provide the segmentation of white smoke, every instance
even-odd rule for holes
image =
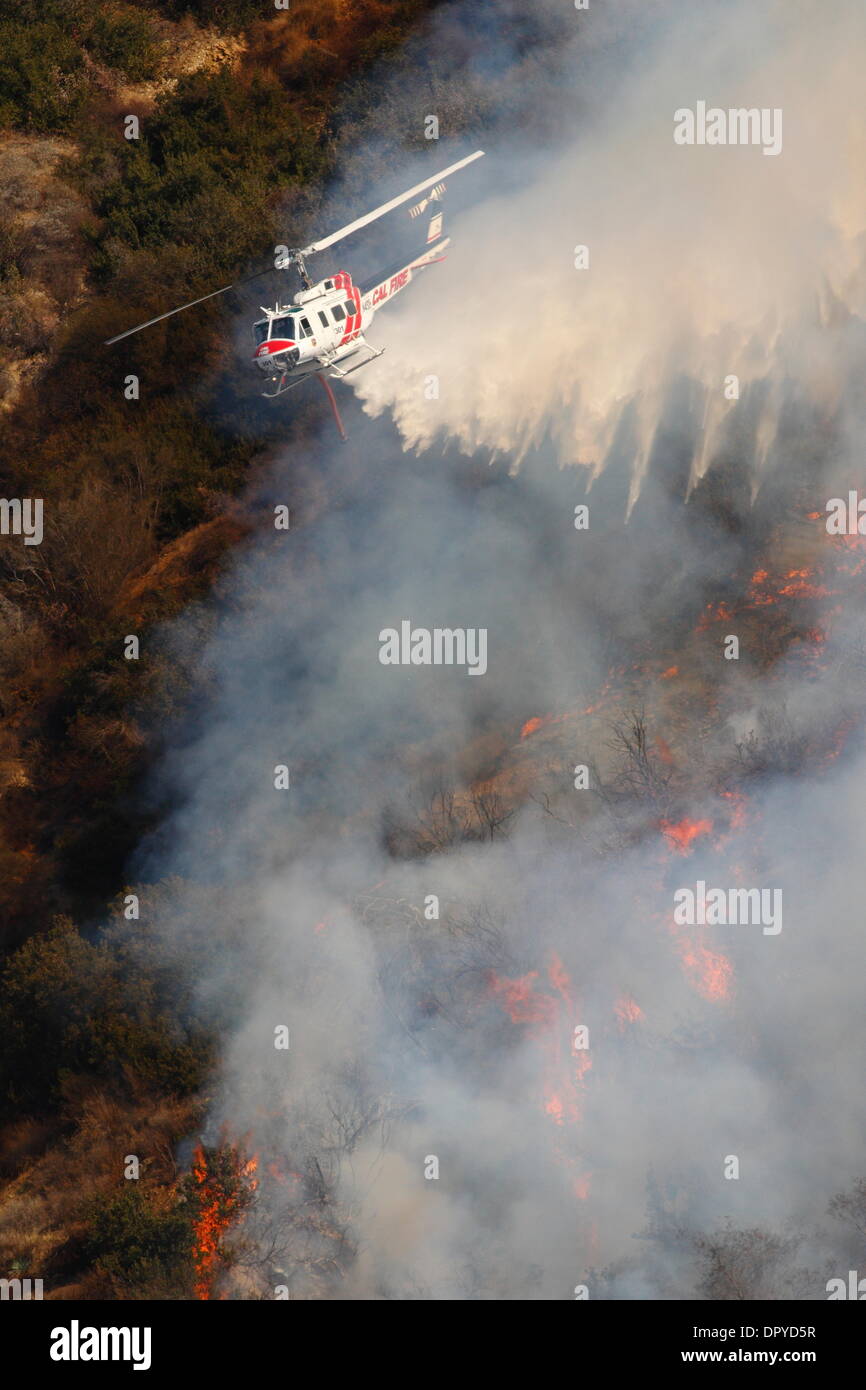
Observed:
[[[529,151],[505,119],[487,149],[504,186],[458,220],[448,266],[426,276],[411,299],[395,303],[392,323],[376,322],[388,353],[355,383],[369,413],[391,410],[408,447],[426,449],[440,433],[454,437],[468,452],[480,447],[506,454],[516,463],[547,434],[554,436],[559,462],[602,468],[625,404],[634,404],[633,502],[671,382],[681,372],[705,389],[704,419],[692,462],[693,480],[701,476],[718,447],[729,406],[724,381],[735,374],[743,394],[755,383],[767,384],[760,452],[766,456],[776,437],[783,382],[794,371],[800,389],[823,401],[839,379],[825,364],[818,329],[839,299],[856,312],[863,308],[863,233],[866,228],[866,196],[860,176],[866,144],[859,74],[850,54],[863,51],[866,19],[861,5],[765,4],[658,6],[638,62],[627,46],[630,6],[621,11],[618,80],[602,62],[595,74],[579,63],[595,26],[611,23],[607,10],[591,7],[564,54],[555,97],[564,138],[552,149]],[[781,109],[783,140],[780,155],[765,157],[760,146],[682,146],[674,143],[674,112],[700,100],[710,107]],[[439,398],[426,400],[423,383],[431,373],[439,377]],[[589,268],[574,268],[577,246],[588,247]]]

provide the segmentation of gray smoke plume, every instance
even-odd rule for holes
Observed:
[[[866,22],[861,6],[766,3],[728,6],[723,19],[713,6],[595,7],[560,38],[557,127],[541,158],[507,122],[511,92],[506,82],[503,121],[489,147],[500,185],[464,215],[451,257],[448,294],[429,276],[412,301],[396,304],[387,332],[388,352],[357,384],[368,411],[391,410],[408,446],[424,449],[444,430],[469,450],[484,446],[517,461],[547,433],[554,436],[560,462],[602,468],[627,404],[634,441],[632,500],[637,493],[671,381],[684,371],[702,391],[702,419],[690,470],[695,481],[719,449],[730,408],[722,390],[727,376],[738,376],[741,392],[763,392],[756,428],[758,469],[776,443],[784,380],[794,374],[801,392],[830,409],[838,402],[839,379],[820,332],[839,307],[863,309],[862,234],[866,208],[861,178],[864,135],[853,52],[863,52]],[[674,113],[703,100],[708,108],[780,110],[780,150],[767,158],[760,146],[684,146],[674,143]],[[611,35],[609,11],[619,12],[623,27],[644,11],[639,50]],[[618,58],[588,70],[585,59],[600,29]],[[439,399],[427,402],[418,382],[432,372],[440,379]],[[588,267],[575,269],[576,248],[587,247]]]

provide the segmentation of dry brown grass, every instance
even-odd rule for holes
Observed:
[[[16,403],[22,385],[33,377],[43,363],[62,316],[83,298],[84,258],[79,230],[87,214],[83,199],[61,178],[61,164],[77,152],[73,141],[52,136],[37,136],[5,131],[0,138],[0,196],[7,261],[0,269],[0,409],[7,411]]]
[[[33,1119],[20,1120],[0,1133],[0,1173],[17,1170],[17,1175],[0,1182],[0,1271],[45,1278],[49,1298],[110,1297],[98,1275],[80,1267],[79,1247],[87,1231],[87,1211],[95,1204],[116,1197],[124,1188],[124,1160],[130,1153],[138,1156],[141,1166],[140,1184],[146,1188],[153,1207],[159,1211],[172,1205],[178,1175],[175,1152],[180,1139],[194,1128],[198,1114],[196,1102],[141,1095],[134,1103],[125,1103],[80,1081],[67,1092],[61,1120],[65,1131],[60,1135],[45,1124]]]

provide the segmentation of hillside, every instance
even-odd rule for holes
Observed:
[[[126,972],[124,953],[146,945],[92,933],[123,885],[124,863],[151,816],[136,792],[154,753],[149,737],[154,705],[178,699],[171,670],[152,660],[141,673],[118,657],[125,632],[146,633],[207,590],[252,523],[232,500],[286,429],[286,419],[265,413],[252,387],[233,399],[213,374],[232,371],[219,312],[140,342],[121,362],[102,347],[108,331],[243,270],[284,232],[287,207],[309,217],[335,165],[335,126],[344,87],[389,58],[433,6],[426,0],[298,3],[265,19],[256,0],[89,4],[88,0],[44,0],[33,15],[6,0],[0,7],[0,422],[3,440],[2,494],[44,497],[48,522],[43,545],[30,549],[5,536],[0,549],[0,916],[5,972],[0,1011],[7,1040],[0,1099],[0,1266],[44,1275],[56,1297],[122,1295],[134,1271],[139,1297],[191,1292],[190,1227],[175,1215],[178,1177],[173,1148],[193,1128],[213,1048],[204,1035],[176,1043],[180,1003],[156,956]],[[165,1156],[148,1166],[143,1196],[103,1204],[116,1187],[117,1142]],[[299,440],[317,425],[322,409],[315,398],[297,404],[289,434]],[[142,409],[123,401],[123,377],[133,369],[145,384]],[[25,1061],[33,1044],[50,1060],[37,1079]],[[139,117],[141,139],[122,138],[128,115]]]

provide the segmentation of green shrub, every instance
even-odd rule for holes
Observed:
[[[86,46],[100,63],[121,73],[132,81],[144,81],[156,76],[162,49],[156,40],[151,22],[140,11],[108,12],[100,13],[95,19],[86,37]]]
[[[46,934],[31,938],[10,957],[0,977],[0,1032],[5,1040],[0,1060],[0,1104],[37,1111],[57,1101],[62,1081],[72,1075],[85,1074],[126,1086],[131,1078],[169,1094],[190,1094],[200,1086],[213,1057],[204,1039],[185,1029],[178,1019],[181,1009],[170,965],[144,937],[92,944],[80,935],[68,918],[60,918]]]
[[[210,26],[222,30],[238,30],[262,18],[266,11],[261,0],[164,0],[162,7],[168,18],[178,19],[190,14],[201,26]]]
[[[134,1183],[129,1183],[123,1192],[107,1204],[94,1205],[90,1212],[90,1225],[84,1248],[85,1257],[123,1289],[133,1291],[143,1297],[154,1284],[175,1284],[186,1275],[188,1283],[192,1273],[193,1230],[189,1215],[176,1208],[161,1212],[152,1208],[145,1193]]]
[[[315,134],[291,107],[277,80],[258,75],[246,86],[224,70],[214,74],[196,74],[182,82],[143,126],[141,141],[129,142],[120,150],[121,174],[93,191],[95,210],[102,220],[100,247],[142,248],[186,246],[194,252],[200,276],[232,269],[249,256],[266,254],[274,233],[270,203],[292,183],[305,183],[322,173],[326,161]],[[88,155],[86,150],[81,167],[86,186]]]
[[[20,19],[4,18],[0,19],[0,127],[16,126],[38,133],[66,130],[78,114],[84,99],[86,89],[81,48],[75,39],[58,20],[43,17],[23,23]]]
[[[162,50],[150,19],[138,10],[102,9],[95,14],[86,0],[39,0],[35,16],[22,13],[22,6],[9,0],[0,0],[0,127],[18,127],[35,133],[66,132],[76,124],[91,88],[83,51],[90,52],[96,61],[119,72],[132,81],[143,81],[156,75]]]

